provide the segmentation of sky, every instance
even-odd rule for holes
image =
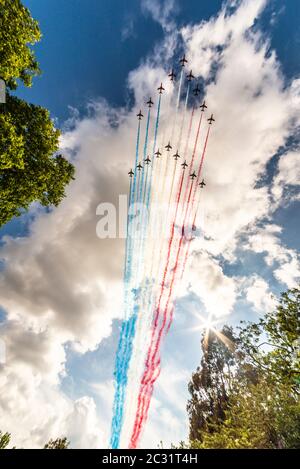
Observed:
[[[274,296],[296,284],[300,277],[299,248],[299,185],[300,63],[299,58],[300,26],[300,3],[296,0],[189,1],[177,0],[102,0],[25,0],[25,4],[40,24],[44,39],[34,47],[43,72],[30,89],[18,88],[18,96],[46,107],[62,130],[61,149],[76,165],[76,179],[67,190],[67,196],[58,208],[46,212],[34,204],[29,212],[0,229],[0,336],[5,344],[6,360],[0,367],[0,429],[12,433],[14,446],[39,447],[51,437],[67,435],[73,447],[108,447],[113,389],[113,369],[122,312],[122,271],[124,263],[124,239],[100,240],[96,235],[96,207],[101,201],[117,203],[119,194],[126,194],[128,189],[127,170],[132,164],[137,110],[182,53],[186,53],[194,73],[202,78],[206,98],[217,117],[205,170],[207,185],[200,222],[205,235],[194,242],[187,271],[177,295],[174,322],[163,346],[162,370],[156,386],[148,422],[140,446],[155,448],[162,441],[165,447],[187,439],[188,425],[186,410],[189,378],[201,359],[200,330],[191,330],[198,325],[197,315],[212,315],[234,326],[242,319],[255,320],[276,304]]]

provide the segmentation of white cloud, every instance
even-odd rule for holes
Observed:
[[[298,254],[295,250],[285,247],[281,242],[278,236],[281,232],[281,227],[274,225],[267,225],[262,228],[259,228],[255,230],[254,234],[250,234],[248,244],[245,246],[252,251],[263,254],[267,265],[273,268],[273,274],[278,280],[289,288],[296,286],[300,278],[300,263],[298,258]]]
[[[255,309],[259,312],[263,312],[264,313],[269,312],[273,310],[277,303],[276,299],[274,297],[270,291],[268,283],[262,278],[256,275],[254,275],[246,281],[247,286],[246,289],[246,297],[247,301],[253,304]]]
[[[232,15],[228,15],[226,3],[218,15],[205,22],[191,26],[187,26],[182,30],[182,34],[186,47],[187,54],[192,66],[193,70],[196,74],[207,78],[210,74],[212,65],[223,60],[222,52],[218,52],[220,47],[226,47],[231,43],[243,43],[245,32],[251,28],[266,3],[266,0],[244,0]],[[242,54],[237,54],[241,58]],[[236,6],[231,4],[231,7]]]
[[[280,157],[278,168],[278,172],[273,182],[272,191],[275,200],[280,201],[282,197],[286,198],[290,196],[285,193],[287,190],[287,186],[300,186],[300,151],[289,151]],[[299,190],[298,192],[298,198],[299,196]]]
[[[165,32],[169,32],[173,30],[176,26],[174,19],[174,13],[176,9],[176,0],[163,0],[162,2],[158,0],[142,0],[141,4],[142,6],[142,10],[146,13],[150,14],[152,16],[153,20],[157,22],[161,25]]]
[[[274,272],[275,277],[282,283],[286,285],[289,288],[295,288],[299,285],[300,277],[300,263],[296,256],[296,254],[292,254],[289,261],[282,264]]]
[[[236,298],[236,287],[234,278],[226,276],[223,271],[217,260],[213,259],[207,252],[199,250],[192,253],[190,263],[185,274],[184,280],[188,286],[182,285],[183,292],[187,290],[196,294],[202,301],[208,313],[214,317],[219,317],[227,315],[232,312]]]

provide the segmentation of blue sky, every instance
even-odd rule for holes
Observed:
[[[86,102],[100,96],[106,98],[112,105],[119,106],[126,104],[127,97],[126,82],[128,73],[137,66],[152,49],[156,41],[162,40],[163,34],[162,27],[143,9],[141,0],[100,0],[88,0],[88,3],[81,0],[25,0],[24,3],[38,20],[43,34],[43,39],[35,48],[43,73],[41,77],[36,79],[32,88],[19,92],[22,97],[44,106],[51,110],[52,115],[59,118],[61,122],[68,117],[68,105],[84,111]],[[299,23],[300,5],[296,0],[285,1],[275,0],[270,3],[260,21],[267,32],[271,31],[271,45],[276,51],[287,77],[292,77],[300,71],[299,53],[300,41]],[[208,18],[219,10],[222,4],[220,0],[201,1],[195,0],[184,1],[177,1],[175,17],[178,27],[188,23],[197,23]],[[272,13],[276,15],[276,20],[272,26]]]
[[[299,204],[297,174],[299,150],[296,131],[289,121],[298,119],[298,111],[292,108],[297,101],[300,71],[300,3],[296,0],[269,0],[262,11],[254,12],[250,28],[241,8],[234,23],[226,16],[223,23],[230,33],[226,39],[216,18],[222,6],[222,1],[105,0],[23,0],[42,27],[43,40],[34,48],[44,74],[35,79],[31,89],[18,88],[17,94],[27,100],[47,107],[60,126],[66,128],[61,145],[67,154],[76,151],[77,178],[61,207],[47,214],[34,207],[30,213],[10,222],[0,230],[2,268],[0,284],[3,288],[2,317],[7,348],[15,346],[20,352],[11,367],[11,388],[16,396],[23,387],[38,410],[48,401],[53,403],[47,415],[26,414],[26,405],[20,396],[15,415],[5,415],[0,427],[6,430],[14,427],[16,416],[22,415],[23,426],[16,436],[16,443],[28,446],[41,444],[42,439],[68,433],[74,446],[105,447],[109,433],[113,367],[122,307],[119,301],[124,249],[123,243],[107,243],[95,238],[96,204],[104,200],[115,201],[118,194],[128,189],[123,167],[130,165],[134,134],[134,106],[139,107],[144,94],[138,89],[141,82],[147,91],[153,88],[152,70],[156,75],[170,58],[167,39],[182,28],[188,27],[174,54],[177,58],[184,47],[199,75],[205,72],[203,56],[212,67],[217,62],[218,76],[213,84],[209,73],[204,79],[208,97],[214,105],[220,121],[213,144],[212,161],[207,168],[208,188],[202,221],[207,237],[195,246],[195,253],[201,253],[201,264],[195,255],[176,304],[175,320],[163,347],[162,373],[156,389],[149,421],[142,444],[154,446],[162,439],[167,446],[187,437],[186,411],[187,381],[201,358],[199,330],[190,331],[199,324],[197,314],[207,315],[213,309],[229,313],[223,321],[233,324],[244,318],[255,320],[273,305],[271,296],[292,285],[300,272],[296,254],[299,249]],[[128,138],[121,124],[116,134],[109,132],[105,118],[114,114],[114,107],[122,110]],[[150,6],[162,8],[172,4],[169,13],[158,20]],[[79,111],[71,126],[65,126],[65,121],[74,114],[70,107]],[[215,45],[229,51],[220,61]],[[245,55],[237,50],[232,56],[236,36]],[[87,430],[85,439],[74,429],[76,425]],[[39,437],[31,428],[36,423],[41,429]],[[228,127],[227,111],[236,125]],[[156,45],[162,52],[162,57],[154,57]],[[247,96],[253,82],[253,99]],[[93,110],[87,110],[87,103],[93,103]],[[238,54],[238,64],[230,65]],[[238,38],[240,24],[244,35]],[[164,20],[173,25],[169,31]],[[257,5],[263,0],[252,0]]]

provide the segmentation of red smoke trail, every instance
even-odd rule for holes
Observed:
[[[191,205],[191,209],[192,211],[193,207],[195,199],[195,194],[199,180],[201,175],[204,159],[206,152],[208,140],[210,132],[211,126],[209,126],[206,137],[201,159],[196,181],[197,181],[196,185],[195,185],[193,197]],[[193,238],[191,237],[188,241],[187,247],[183,263],[181,275],[181,280],[183,277],[189,254],[189,253],[191,242]],[[192,229],[195,225],[195,223],[199,207],[199,203],[198,203],[194,216],[192,224]]]
[[[193,180],[190,186],[189,194],[187,202],[185,215],[182,227],[182,232],[178,247],[172,278],[169,288],[169,292],[163,314],[162,324],[158,332],[158,336],[154,344],[154,340],[157,330],[158,322],[158,318],[160,314],[160,305],[169,263],[171,246],[173,240],[176,217],[172,227],[172,233],[169,243],[167,263],[165,268],[164,275],[159,302],[156,312],[156,316],[154,326],[152,333],[151,343],[148,351],[144,373],[141,382],[141,387],[138,399],[138,407],[135,421],[130,443],[130,448],[135,448],[139,439],[143,425],[147,418],[155,381],[159,375],[160,371],[160,359],[159,355],[161,339],[166,325],[170,300],[171,300],[183,242],[185,237],[184,231],[187,217],[190,207],[191,196],[193,187]],[[209,126],[207,133],[202,153],[193,195],[192,206],[195,198],[195,193],[202,170],[204,159],[206,152],[208,140],[210,132]],[[187,259],[189,250],[190,241],[189,239],[186,256],[184,260],[182,276]],[[172,308],[166,333],[169,329],[171,324],[173,312]],[[193,225],[195,223],[198,207],[197,208],[193,220]],[[182,177],[181,184],[184,179]],[[177,202],[180,202],[178,197]],[[178,206],[176,209],[176,214]]]
[[[173,275],[169,290],[167,301],[163,314],[162,324],[158,332],[158,336],[155,343],[155,337],[157,330],[161,299],[163,294],[165,278],[167,273],[170,257],[170,252],[174,234],[174,230],[176,219],[173,223],[172,232],[169,243],[167,263],[165,268],[163,281],[153,329],[152,332],[151,343],[149,347],[145,366],[145,370],[141,382],[141,387],[138,398],[138,406],[129,448],[135,448],[143,426],[147,418],[150,401],[152,396],[154,383],[159,375],[160,370],[159,367],[160,362],[159,353],[160,344],[167,320],[167,314],[170,300],[173,290],[174,283],[179,261],[182,243],[184,238],[184,225],[185,227],[188,211],[188,207],[191,197],[194,180],[192,181],[190,187],[189,195],[182,229],[182,233],[173,270]],[[182,186],[183,177],[182,178],[180,190]],[[179,202],[180,194],[177,200]],[[168,328],[170,327],[171,323],[169,323]],[[156,372],[157,376],[154,378]]]
[[[205,154],[206,152],[208,139],[211,127],[209,126],[202,155],[198,172],[197,181],[199,181],[201,175]],[[191,237],[188,241],[188,242],[183,263],[181,275],[181,280],[183,277],[184,273],[189,255],[190,248],[191,244],[191,242],[193,238]],[[194,228],[196,220],[200,202],[200,199],[196,208],[192,224],[192,228],[193,226]],[[192,205],[191,209],[192,209],[194,200],[193,202],[192,200]]]
[[[194,189],[192,201],[191,205],[191,209],[192,211],[195,200],[195,195],[199,181],[202,171],[203,164],[205,155],[206,153],[209,136],[210,132],[211,126],[209,125],[207,132],[203,149],[200,163],[197,175],[196,182]]]
[[[188,240],[186,250],[182,267],[182,270],[180,280],[182,280],[186,266],[189,255],[190,248],[191,244],[191,241],[195,238],[191,237]],[[192,227],[195,227],[195,224],[199,207],[199,202],[195,212],[194,218],[192,223]]]
[[[162,281],[160,297],[159,296],[158,306],[156,311],[156,315],[154,321],[154,327],[156,327],[159,314],[160,306],[161,301],[165,284],[167,274],[169,263],[171,249],[174,237],[176,220],[177,218],[177,214],[181,195],[184,176],[184,171],[183,171],[179,186],[179,188],[176,201],[176,207],[174,219],[172,225],[171,234],[169,239],[167,257],[167,261],[165,267]]]
[[[197,131],[195,140],[194,145],[190,166],[191,170],[193,170],[193,166],[196,152],[198,144],[199,137],[201,126],[203,114],[202,110],[199,119]],[[189,188],[188,181],[187,183],[183,199],[183,204],[185,204],[186,199],[188,191],[188,186]]]
[[[193,150],[191,162],[191,168],[192,168],[194,161],[195,156],[198,143],[198,142],[200,131],[202,121],[203,113],[201,110],[201,113],[198,125],[196,137]]]
[[[193,194],[192,204],[190,208],[191,197],[194,181],[191,182],[189,194],[186,206],[186,210],[182,227],[182,232],[177,252],[176,260],[175,265],[173,269],[173,275],[171,283],[169,289],[169,293],[166,308],[165,306],[164,314],[163,325],[160,331],[159,336],[159,341],[161,337],[162,331],[165,325],[167,311],[169,302],[172,292],[176,271],[178,266],[179,256],[181,249],[182,243],[185,236],[184,232],[188,215],[192,208],[194,202],[195,196],[195,192],[197,189],[197,184],[199,180],[202,170],[204,159],[206,152],[209,135],[211,126],[209,126],[206,137],[199,168]],[[180,190],[178,195],[177,202],[175,217],[172,227],[172,232],[169,244],[167,257],[167,261],[164,272],[164,277],[162,285],[161,293],[156,315],[155,328],[157,325],[157,321],[160,309],[160,305],[166,276],[169,264],[170,257],[171,246],[174,236],[174,232],[175,228],[178,205],[181,191],[184,173],[183,174],[181,180]],[[195,222],[197,211],[194,216],[193,223]],[[159,342],[155,348],[158,349]]]

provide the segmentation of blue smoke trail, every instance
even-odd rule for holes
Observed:
[[[128,372],[130,361],[132,354],[133,344],[139,308],[136,300],[139,295],[139,289],[136,289],[133,293],[135,294],[135,298],[133,312],[130,318],[123,322],[121,330],[121,334],[117,353],[115,374],[116,378],[116,388],[113,412],[112,430],[110,443],[112,449],[117,449],[119,446],[121,432],[123,420],[123,413],[125,397],[125,392],[128,379]],[[152,177],[153,159],[156,144],[159,121],[161,97],[160,95],[158,106],[156,121],[151,170],[151,175]],[[147,151],[150,115],[150,108],[148,114],[144,150],[144,154],[145,156]],[[148,190],[147,198],[149,206],[150,195]],[[146,191],[147,189],[146,184],[141,184],[141,189],[144,185]],[[131,261],[131,267],[132,265],[132,253],[130,253]],[[150,184],[148,181],[147,186]]]
[[[141,122],[139,119],[137,134],[135,164],[135,169],[133,183],[131,186],[130,197],[129,195],[130,200],[127,218],[127,230],[125,256],[124,277],[123,276],[124,288],[124,297],[125,319],[122,324],[116,357],[114,374],[116,382],[115,387],[115,393],[113,407],[113,415],[111,427],[111,439],[110,443],[112,448],[117,448],[119,445],[119,441],[123,414],[124,388],[126,387],[127,377],[127,369],[125,377],[123,371],[123,356],[126,343],[126,339],[132,332],[132,326],[134,329],[134,324],[131,324],[131,319],[128,319],[130,309],[129,300],[130,291],[128,289],[132,274],[132,264],[133,242],[132,234],[133,230],[133,223],[131,223],[132,214],[130,214],[130,206],[134,203],[136,190],[137,178],[137,172],[136,167],[138,163],[138,159],[140,138],[140,132]]]

